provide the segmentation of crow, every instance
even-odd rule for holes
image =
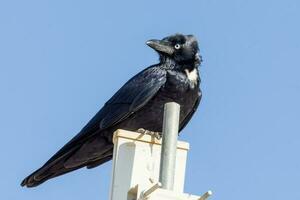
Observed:
[[[159,55],[159,63],[151,66],[145,69],[133,77],[122,86],[104,105],[100,110],[87,124],[79,133],[66,144],[40,168],[27,177],[22,181],[21,186],[34,187],[50,179],[83,167],[93,168],[102,164],[112,159],[113,151],[113,144],[112,139],[114,131],[118,129],[124,129],[157,136],[162,133],[163,108],[165,103],[174,101],[181,105],[179,131],[183,129],[191,119],[199,104],[202,96],[200,88],[199,66],[202,60],[199,54],[198,42],[193,35],[176,34],[164,38],[161,40],[150,40],[145,43],[155,50]]]

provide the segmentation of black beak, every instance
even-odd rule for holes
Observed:
[[[165,53],[169,55],[172,55],[174,52],[174,50],[172,46],[170,46],[168,42],[161,40],[148,40],[146,43],[148,46],[159,52]]]

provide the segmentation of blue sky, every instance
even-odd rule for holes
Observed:
[[[60,199],[108,199],[111,168],[111,162],[92,170],[83,169],[47,182],[39,187],[32,189],[20,188],[19,183],[24,177],[40,166],[64,144],[77,133],[119,87],[136,73],[148,66],[157,62],[158,58],[154,51],[145,45],[146,39],[159,38],[178,32],[195,35],[199,40],[201,52],[204,60],[201,70],[203,97],[200,107],[193,119],[179,138],[190,142],[191,148],[189,154],[186,177],[185,191],[194,194],[201,194],[209,189],[214,190],[213,200],[241,199],[245,200],[260,199],[300,199],[300,155],[300,87],[299,74],[300,30],[299,26],[300,12],[300,1],[294,0],[279,1],[275,0],[233,0],[221,1],[211,0],[179,1],[83,1],[59,0],[43,1],[34,0],[22,1],[0,1],[0,114],[1,154],[0,176],[1,199],[41,199],[45,200]]]

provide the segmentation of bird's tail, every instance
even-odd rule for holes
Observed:
[[[64,165],[65,161],[61,161],[57,163],[52,166],[44,166],[34,172],[27,177],[21,182],[21,186],[31,187],[35,187],[50,179],[73,171],[83,167],[87,167],[89,169],[93,168],[100,165],[105,162],[111,160],[112,156],[111,154],[107,155],[100,159],[95,161],[88,164],[84,164],[70,168],[66,168]]]
[[[37,186],[50,179],[56,177],[83,167],[84,166],[79,166],[75,168],[67,169],[63,167],[63,162],[60,162],[51,167],[44,166],[34,172],[27,177],[21,182],[21,186],[32,187],[33,187]]]
[[[51,162],[49,161],[42,166],[42,167],[35,171],[27,177],[21,182],[21,186],[34,187],[39,185],[47,180],[58,176],[75,170],[84,166],[79,166],[76,168],[68,168],[68,169],[64,167],[64,163],[76,149],[72,151],[71,151],[59,158],[52,161],[50,158]]]
[[[62,149],[40,168],[31,174],[27,177],[21,182],[21,186],[33,187],[37,186],[46,181],[50,179],[70,172],[83,167],[87,167],[89,169],[97,166],[111,159],[112,157],[113,148],[112,144],[106,142],[106,140],[102,138],[98,139],[92,140],[84,144],[70,148],[63,147]],[[98,149],[92,148],[96,146],[98,147]]]

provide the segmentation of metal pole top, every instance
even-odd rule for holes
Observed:
[[[175,167],[176,159],[177,142],[178,134],[179,121],[180,109],[180,105],[174,102],[170,102],[165,104],[164,108],[164,112],[162,138],[161,162],[160,167],[160,181],[162,185],[162,188],[170,190],[173,190],[174,184]]]

